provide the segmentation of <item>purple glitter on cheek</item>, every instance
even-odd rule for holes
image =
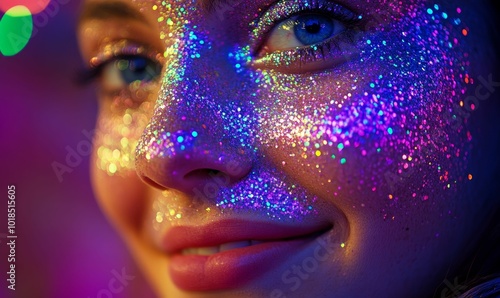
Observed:
[[[167,67],[154,115],[138,145],[137,156],[148,164],[164,163],[166,171],[175,171],[168,162],[179,157],[189,163],[193,159],[221,161],[233,159],[242,163],[253,160],[252,169],[244,179],[231,187],[223,187],[205,197],[221,212],[256,212],[277,218],[300,218],[314,212],[314,204],[319,196],[340,197],[349,206],[373,204],[384,209],[407,202],[414,207],[418,202],[456,196],[469,177],[466,171],[471,137],[459,115],[460,101],[468,81],[466,54],[460,48],[460,20],[442,11],[439,6],[428,7],[421,4],[410,5],[376,30],[356,35],[349,47],[357,49],[350,60],[323,71],[289,74],[270,69],[254,69],[260,64],[253,64],[252,49],[247,45],[228,46],[232,40],[221,40],[212,33],[222,29],[222,23],[211,23],[211,33],[205,29],[210,20],[201,18],[193,6],[172,2],[156,9],[162,12],[161,22],[166,31],[162,33],[167,43]],[[294,67],[297,55],[286,56],[291,50],[273,58],[273,64]],[[304,61],[312,64],[314,59],[331,59],[330,54]],[[330,53],[345,53],[340,49]]]
[[[356,205],[368,198],[378,198],[388,206],[408,202],[412,206],[418,202],[433,199],[456,197],[468,179],[466,170],[471,136],[460,116],[461,100],[466,90],[465,85],[470,79],[467,73],[468,62],[462,48],[458,17],[453,19],[437,5],[430,7],[415,4],[415,9],[405,17],[390,22],[381,30],[363,35],[354,45],[360,49],[359,56],[333,69],[319,73],[290,75],[270,72],[262,103],[258,108],[260,116],[261,146],[269,148],[277,166],[282,160],[293,166],[283,167],[284,171],[301,181],[306,181],[294,173],[296,167],[307,169],[318,178],[317,183],[328,189],[327,194],[349,199],[347,204]]]

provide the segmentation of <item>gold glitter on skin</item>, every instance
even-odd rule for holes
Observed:
[[[97,148],[97,156],[96,163],[98,168],[108,173],[108,175],[123,174],[123,170],[135,170],[135,150],[139,138],[150,119],[153,108],[154,95],[158,87],[158,83],[154,81],[150,82],[135,81],[127,84],[122,77],[121,71],[126,70],[129,66],[129,61],[115,58],[130,55],[138,55],[146,57],[159,64],[163,64],[163,55],[141,46],[137,46],[125,39],[111,44],[106,45],[99,51],[98,55],[90,60],[90,65],[95,68],[104,67],[100,78],[102,85],[100,92],[100,114],[99,121],[96,126],[100,129],[97,134],[96,143],[101,145]]]
[[[97,135],[96,143],[100,145],[97,150],[97,158],[96,163],[98,168],[106,172],[110,175],[120,174],[125,170],[134,170],[135,166],[135,150],[138,140],[149,120],[152,109],[152,103],[148,101],[143,103],[136,109],[126,109],[123,115],[114,113],[110,111],[102,111],[103,115],[98,122],[98,126],[100,130]],[[116,100],[121,101],[124,98]]]

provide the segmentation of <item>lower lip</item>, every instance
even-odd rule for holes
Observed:
[[[185,255],[177,254],[172,256],[169,268],[173,282],[181,289],[189,291],[202,291],[221,290],[235,288],[244,284],[262,275],[266,272],[289,259],[293,258],[295,252],[300,251],[300,248],[317,238],[309,237],[284,241],[268,242],[242,248],[235,249],[214,254],[209,256],[193,255]]]

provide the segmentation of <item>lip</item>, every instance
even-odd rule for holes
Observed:
[[[306,249],[307,245],[332,228],[331,224],[306,225],[302,223],[296,226],[288,226],[272,223],[235,220],[222,220],[202,226],[196,227],[179,226],[171,228],[165,235],[163,243],[163,248],[171,257],[169,269],[173,282],[181,289],[189,291],[199,291],[222,290],[238,287],[258,277],[287,260],[292,259],[302,251]],[[216,253],[208,256],[202,255],[183,255],[181,251],[187,248],[216,246],[225,243],[234,242],[252,240],[264,241],[263,243]]]

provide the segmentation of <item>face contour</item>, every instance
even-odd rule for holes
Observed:
[[[481,83],[493,80],[484,74],[480,80],[473,70],[480,62],[468,52],[471,34],[462,17],[471,7],[446,7],[425,1],[309,1],[236,0],[223,2],[180,0],[165,1],[86,0],[79,31],[82,53],[98,76],[100,104],[92,164],[93,184],[101,206],[126,241],[158,293],[170,297],[274,297],[334,295],[340,297],[406,297],[428,295],[461,260],[481,225],[485,199],[471,200],[471,194],[483,184],[481,163],[474,150],[480,136],[478,116],[484,110],[493,85]],[[476,89],[475,100],[466,95]]]

